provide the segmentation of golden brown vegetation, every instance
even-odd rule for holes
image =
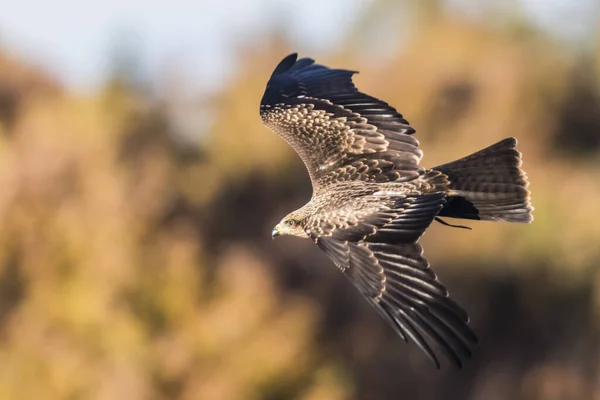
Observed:
[[[424,163],[429,167],[462,156],[507,136],[518,137],[531,183],[536,219],[530,227],[473,222],[470,233],[436,225],[423,239],[428,257],[453,294],[469,311],[483,342],[466,371],[435,371],[414,347],[405,346],[364,303],[313,245],[292,240],[270,241],[270,228],[281,216],[310,197],[310,187],[302,165],[285,144],[260,124],[258,102],[273,65],[289,51],[281,43],[241,55],[245,67],[217,97],[215,121],[196,147],[181,143],[164,108],[116,81],[94,96],[77,97],[23,62],[0,57],[0,335],[0,399],[173,399],[394,399],[398,398],[515,399],[600,399],[600,350],[598,343],[600,308],[600,216],[600,52],[582,61],[539,34],[487,27],[436,14],[401,52],[383,65],[363,64],[351,49],[335,59],[318,61],[364,71],[356,80],[361,89],[393,103],[415,126],[425,154]]]

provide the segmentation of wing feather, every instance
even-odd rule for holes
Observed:
[[[461,367],[464,361],[471,357],[471,349],[477,342],[477,338],[468,325],[468,314],[450,298],[447,289],[439,280],[422,254],[422,248],[417,241],[443,206],[445,199],[442,193],[396,199],[389,208],[376,211],[368,215],[361,215],[353,226],[331,228],[327,236],[315,238],[317,244],[334,262],[403,339],[411,338],[439,368],[439,363],[433,347],[440,351],[457,367]]]
[[[351,256],[347,259],[338,259],[337,255],[327,250],[336,239],[328,238],[320,238],[317,243],[336,264],[343,266],[344,275],[352,282],[403,339],[410,337],[439,368],[439,361],[432,346],[436,348],[443,354],[458,368],[462,367],[464,361],[471,358],[471,348],[477,344],[477,338],[468,325],[469,319],[465,311],[448,297],[448,292],[429,267],[428,263],[420,254],[422,250],[418,243],[389,245],[364,242],[359,244],[348,243],[344,245]]]
[[[306,166],[316,191],[325,186],[342,181],[392,182],[416,179],[423,171],[419,164],[422,155],[418,142],[412,135],[414,130],[401,114],[385,102],[361,92],[355,87],[352,78],[356,71],[333,69],[317,64],[310,58],[297,59],[297,55],[293,54],[284,59],[275,69],[269,81],[261,102],[261,118],[266,125],[285,139],[299,155]]]

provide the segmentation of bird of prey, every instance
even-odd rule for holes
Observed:
[[[284,217],[273,229],[272,236],[289,235],[312,239],[405,341],[413,340],[439,368],[440,364],[434,347],[459,369],[469,357],[478,339],[469,326],[469,316],[459,305],[450,299],[448,291],[430,268],[418,241],[434,219],[451,226],[438,217],[528,223],[532,221],[530,197],[526,175],[521,168],[521,155],[516,149],[516,139],[508,138],[458,160],[428,170],[419,164],[423,154],[413,128],[403,116],[387,103],[358,90],[351,80],[356,71],[329,68],[309,58],[298,59],[296,54],[290,54],[279,63],[270,77],[259,108],[262,122],[286,141],[298,154],[307,168],[313,187],[313,196],[306,205]]]

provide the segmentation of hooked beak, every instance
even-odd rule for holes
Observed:
[[[280,233],[278,229],[278,226],[276,226],[272,231],[272,238],[274,239],[275,237],[280,235]]]

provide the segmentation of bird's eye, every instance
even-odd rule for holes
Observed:
[[[295,225],[295,221],[293,220],[288,220],[287,223],[289,226],[293,226]]]

